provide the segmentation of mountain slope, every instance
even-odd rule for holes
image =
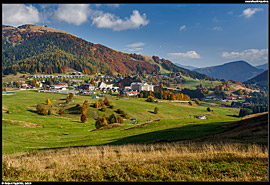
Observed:
[[[266,63],[261,65],[255,66],[255,67],[259,69],[268,70],[268,63]]]
[[[244,61],[235,61],[233,62],[228,63],[221,65],[215,66],[196,69],[194,70],[197,71],[197,72],[205,74],[211,77],[223,79],[234,80],[240,81],[242,82],[254,77],[259,74],[263,72],[265,70],[255,68],[246,62]]]
[[[2,72],[5,74],[20,72],[24,73],[25,72],[33,73],[35,71],[39,73],[65,73],[65,68],[68,67],[82,72],[88,74],[93,74],[98,72],[110,74],[114,73],[127,74],[131,74],[169,72],[180,72],[185,75],[201,79],[210,78],[205,75],[176,66],[170,61],[155,56],[151,57],[145,57],[141,55],[125,53],[112,49],[100,44],[95,44],[84,40],[78,37],[60,30],[36,25],[24,25],[17,28],[9,26],[2,26]]]
[[[175,63],[174,63],[176,66],[181,67],[186,69],[193,70],[198,69],[196,67],[190,66],[186,66],[181,64]]]
[[[253,78],[248,80],[248,81],[243,82],[244,84],[254,86],[261,89],[261,90],[265,90],[268,91],[268,70],[265,71],[257,76]]]

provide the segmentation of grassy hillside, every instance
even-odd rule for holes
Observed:
[[[206,108],[210,105],[204,102],[199,106],[182,103],[151,103],[141,99],[123,98],[118,100],[114,97],[108,98],[116,108],[107,110],[105,114],[109,115],[119,108],[125,109],[129,116],[123,125],[117,125],[113,129],[95,130],[94,121],[91,115],[95,110],[100,116],[105,113],[90,107],[86,114],[88,119],[86,123],[81,123],[80,116],[75,110],[76,104],[82,104],[85,99],[91,104],[96,101],[88,96],[74,96],[74,102],[66,104],[64,99],[66,95],[51,93],[41,93],[30,91],[17,91],[17,95],[2,96],[2,152],[2,180],[7,181],[264,181],[268,180],[267,119],[267,114],[241,120],[237,117],[239,109],[212,107],[213,112],[207,112]],[[54,111],[54,115],[44,116],[38,115],[35,110],[36,104],[45,102],[48,97],[51,101]],[[207,115],[207,120],[194,119],[192,115],[203,115]],[[56,113],[59,108],[64,109],[64,113],[61,117]],[[129,118],[135,118],[141,122],[135,125]],[[160,108],[158,114],[152,114],[154,107]],[[143,123],[149,123],[139,127],[134,127]]]
[[[47,93],[41,93],[30,91],[24,91],[12,96],[3,96],[3,101],[2,105],[5,107],[3,114],[3,153],[13,153],[29,151],[35,149],[64,147],[88,145],[96,145],[114,143],[118,144],[140,142],[154,142],[160,140],[174,141],[194,138],[211,133],[215,133],[220,131],[218,125],[240,119],[228,115],[238,115],[239,110],[235,109],[216,107],[213,112],[208,113],[205,106],[183,104],[167,103],[153,103],[147,102],[143,99],[127,99],[123,98],[117,101],[114,97],[109,97],[113,105],[115,105],[114,109],[107,108],[106,116],[112,114],[119,115],[115,111],[119,108],[123,109],[128,113],[129,119],[126,120],[123,126],[101,131],[91,131],[96,127],[94,126],[95,120],[91,117],[95,110],[100,116],[105,113],[90,106],[86,114],[88,119],[86,123],[81,123],[80,118],[80,114],[71,112],[77,104],[82,104],[84,100],[88,100],[90,105],[97,101],[88,96],[74,96],[74,102],[66,104],[64,99],[66,95]],[[40,103],[44,103],[48,97],[51,101],[53,106],[54,115],[42,116],[36,113],[36,105]],[[130,119],[135,117],[140,124],[152,120],[160,119],[160,121],[141,127],[125,131],[121,130],[135,125]],[[201,115],[206,113],[208,120],[193,119],[193,115]],[[159,114],[153,114],[154,106],[159,108]],[[63,116],[57,115],[60,108],[64,110]],[[143,135],[143,137],[138,137],[134,142],[133,135]],[[37,128],[32,125],[38,125],[42,128]],[[10,110],[10,114],[6,113],[6,110]],[[203,132],[196,132],[201,129]]]

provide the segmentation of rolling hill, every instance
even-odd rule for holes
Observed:
[[[261,90],[265,90],[268,91],[268,70],[265,71],[257,76],[253,78],[248,80],[249,81],[242,82],[247,85],[251,85],[261,89]]]
[[[243,82],[256,76],[264,71],[263,69],[258,69],[254,67],[248,63],[244,61],[233,61],[235,62],[224,63],[226,64],[216,66],[200,68],[193,70],[206,75],[207,75],[211,77],[222,79],[234,80],[238,81]]]
[[[146,74],[164,72],[180,72],[184,75],[194,78],[205,79],[210,79],[206,75],[176,66],[170,60],[162,59],[156,56],[148,57],[136,54],[120,52],[100,44],[95,44],[84,40],[78,37],[66,32],[44,26],[32,25],[27,24],[17,28],[10,26],[2,26],[2,74],[13,74],[18,72],[23,73],[27,72],[30,73],[45,73],[49,74],[56,73],[65,73],[67,68],[71,68],[78,71],[81,71],[86,74],[93,74],[99,72],[109,74],[133,74],[148,73]]]

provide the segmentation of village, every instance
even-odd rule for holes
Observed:
[[[51,92],[64,94],[68,94],[72,93],[78,95],[88,95],[93,97],[91,98],[98,98],[104,96],[104,94],[108,94],[122,96],[136,96],[139,92],[144,91],[154,91],[154,87],[152,84],[136,82],[131,83],[130,86],[119,87],[116,85],[118,81],[124,78],[116,78],[111,76],[98,74],[94,78],[87,80],[83,80],[84,76],[81,72],[74,72],[67,75],[33,75],[29,77],[27,81],[8,82],[4,83],[4,87],[18,88],[21,90],[35,90],[39,92]]]

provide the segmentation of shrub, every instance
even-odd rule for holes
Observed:
[[[194,104],[190,101],[189,100],[189,105],[193,106],[192,105]]]
[[[207,110],[209,112],[212,110],[208,107]]]
[[[157,114],[159,110],[158,107],[155,107],[154,110],[154,114]]]
[[[86,116],[84,115],[86,114],[82,114],[81,117],[82,124],[83,122],[84,124],[87,120]]]
[[[80,104],[76,104],[76,107],[80,107]]]
[[[125,111],[122,109],[118,108],[116,112],[123,115],[125,114]]]
[[[99,116],[98,116],[98,117],[95,123],[95,126],[97,129],[102,127],[106,125],[107,125],[107,121],[104,115],[103,117]]]
[[[83,107],[86,107],[86,109],[89,108],[89,105],[87,100],[85,100],[83,104]]]
[[[113,109],[114,107],[114,105],[110,105],[110,108]]]
[[[152,96],[148,96],[147,101],[150,102],[154,102],[154,97]]]
[[[60,116],[63,115],[63,110],[61,109],[60,108],[59,113]]]
[[[116,123],[120,123],[123,124],[124,122],[123,118],[120,116],[119,115],[116,119]]]
[[[107,109],[104,105],[101,109],[101,111],[105,112]]]
[[[113,114],[109,116],[108,120],[108,124],[116,123],[116,116]]]
[[[85,114],[87,112],[87,108],[84,106],[82,106],[80,110],[81,115],[82,114]]]
[[[49,105],[51,104],[51,102],[49,98],[46,100],[46,104]]]
[[[47,109],[46,109],[45,105],[41,104],[38,104],[36,108],[38,114],[43,115],[47,115],[48,113]]]
[[[74,96],[74,94],[72,93],[69,94],[69,99],[71,100]]]
[[[94,104],[94,108],[99,108],[100,106],[100,102],[95,102]]]

